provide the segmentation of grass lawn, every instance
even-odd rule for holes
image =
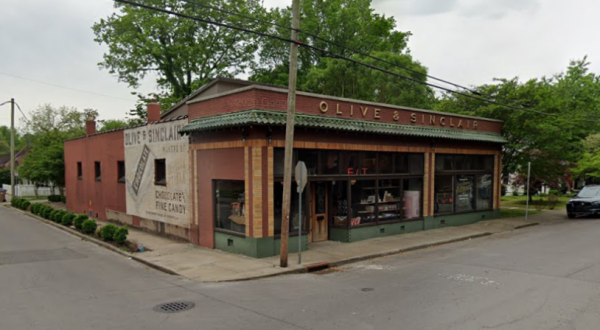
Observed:
[[[501,196],[501,207],[514,207],[525,208],[526,206],[527,196]],[[568,196],[564,196],[559,198],[558,202],[554,209],[556,210],[565,209],[567,201],[573,197]],[[531,204],[530,202],[530,210],[536,210],[536,206],[539,205],[540,199],[541,197],[546,203],[548,199],[547,195],[544,197],[534,196]],[[549,209],[548,206],[545,206],[544,209]]]
[[[31,201],[34,200],[46,200],[47,202],[47,196],[38,196],[40,197],[32,196],[17,196],[20,198]]]
[[[522,209],[501,209],[501,218],[523,217],[525,216],[526,210]],[[530,209],[529,211],[529,215],[538,214],[543,212],[539,211]]]

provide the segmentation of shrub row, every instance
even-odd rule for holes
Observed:
[[[11,199],[11,206],[18,208],[22,210],[28,210],[31,204],[30,201],[20,198],[16,197]]]
[[[91,219],[86,214],[77,214],[63,210],[55,210],[50,206],[43,204],[36,203],[36,204],[31,205],[31,212],[48,220],[64,225],[68,227],[72,226],[76,229],[88,235],[95,235],[98,225],[95,220]],[[98,231],[99,236],[106,241],[114,241],[119,244],[124,244],[127,238],[128,232],[127,227],[119,227],[112,224],[107,224]]]
[[[56,195],[52,195],[48,196],[48,201],[53,202],[61,202],[66,203],[66,196]]]

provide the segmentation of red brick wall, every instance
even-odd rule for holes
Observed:
[[[84,213],[89,214],[89,205],[91,201],[93,215],[106,220],[106,209],[113,210],[126,213],[125,183],[117,183],[117,161],[124,161],[124,154],[123,131],[116,131],[64,142],[65,172],[67,203],[67,210],[78,213]],[[100,182],[96,181],[94,164],[97,160],[101,163],[102,178]],[[77,177],[77,162],[82,162],[83,176],[80,181]]]
[[[493,121],[487,121],[483,119],[476,119],[438,112],[426,112],[408,108],[400,109],[366,104],[360,101],[351,102],[339,101],[323,96],[298,95],[296,102],[296,111],[300,113],[330,117],[354,119],[408,125],[454,129],[483,131],[501,133],[502,123]],[[250,109],[259,109],[285,111],[287,107],[287,93],[257,88],[192,104],[189,107],[189,116],[190,120],[197,118]],[[323,113],[321,104],[324,100],[327,104],[327,111]],[[473,122],[477,123],[475,128]]]
[[[199,245],[211,248],[214,248],[214,206],[213,200],[214,196],[213,189],[213,180],[239,180],[243,181],[245,176],[244,167],[244,148],[230,148],[232,149],[197,150],[197,179],[198,177],[197,189],[198,215]]]

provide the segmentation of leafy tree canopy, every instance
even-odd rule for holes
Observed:
[[[231,77],[244,72],[252,66],[258,46],[256,37],[226,28],[176,17],[162,13],[115,2],[116,13],[95,23],[92,28],[97,42],[108,46],[108,50],[99,66],[118,76],[120,80],[135,88],[139,86],[142,80],[149,75],[156,78],[159,92],[149,96],[139,96],[143,104],[151,98],[157,98],[161,104],[162,108],[166,109],[212,79],[220,76]],[[228,15],[178,0],[139,0],[140,3],[218,22],[259,31],[265,29],[260,24],[235,16]],[[259,18],[264,17],[266,11],[257,0],[205,0],[202,4]],[[139,103],[132,114],[145,118],[144,106]]]
[[[112,130],[125,128],[133,125],[137,123],[126,120],[114,119],[109,119],[107,120],[97,121],[101,125],[100,126],[98,130],[99,132],[103,132]]]
[[[531,162],[532,181],[539,180],[552,184],[558,183],[571,166],[582,157],[584,151],[582,141],[587,136],[600,128],[600,82],[598,76],[589,71],[587,58],[580,60],[572,61],[565,72],[553,76],[521,82],[517,78],[509,79],[496,79],[497,83],[480,86],[473,88],[484,97],[505,104],[527,108],[533,111],[520,111],[456,95],[445,95],[436,108],[437,110],[500,119],[504,121],[503,134],[509,142],[504,146],[503,173],[526,172],[528,162]],[[547,112],[546,116],[534,111]]]
[[[23,164],[19,169],[19,175],[36,183],[53,184],[63,188],[65,182],[63,140],[83,135],[85,131],[85,123],[87,118],[99,116],[97,111],[92,109],[86,109],[82,112],[78,112],[77,109],[65,106],[56,108],[48,104],[44,104],[31,113],[31,118],[26,127],[27,131],[32,137],[31,145],[33,149],[26,156]]]

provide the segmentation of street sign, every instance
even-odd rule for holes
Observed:
[[[301,264],[302,238],[302,228],[303,230],[302,223],[302,194],[307,182],[307,169],[305,164],[303,161],[299,161],[295,168],[295,176],[298,187],[299,201],[299,225],[298,248],[298,264]]]
[[[296,166],[295,169],[295,176],[298,187],[298,193],[302,193],[306,185],[307,181],[307,169],[305,164],[303,161],[299,161]]]

